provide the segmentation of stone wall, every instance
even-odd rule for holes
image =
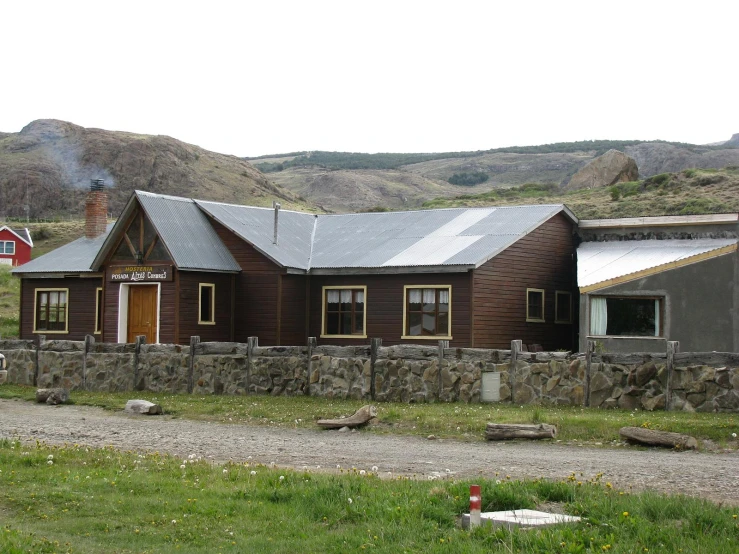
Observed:
[[[9,383],[43,386],[61,386],[71,390],[116,391],[149,390],[155,392],[234,395],[261,394],[405,402],[457,402],[474,403],[483,401],[483,374],[493,372],[500,375],[499,400],[521,405],[535,403],[629,409],[739,412],[739,354],[726,353],[622,354],[572,354],[556,352],[520,352],[515,340],[511,350],[461,349],[438,346],[403,345],[384,347],[374,340],[372,346],[322,346],[260,347],[252,338],[249,343],[201,343],[194,339],[189,348],[176,345],[103,344],[92,341],[43,341],[39,346],[27,341],[0,341],[0,350],[7,358]]]

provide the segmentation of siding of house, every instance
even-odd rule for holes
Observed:
[[[210,220],[214,228],[243,271],[236,278],[235,329],[234,340],[238,342],[246,342],[249,336],[257,336],[262,345],[276,345],[279,339],[278,294],[282,269],[238,236],[214,220]]]
[[[305,345],[308,336],[306,322],[306,298],[307,294],[306,285],[308,277],[304,275],[295,275],[287,274],[281,276],[281,294],[282,298],[280,309],[281,314],[280,321],[280,336],[279,345]]]
[[[179,271],[179,315],[178,344],[189,344],[190,336],[199,336],[202,341],[232,341],[232,313],[231,290],[232,275],[218,273]],[[215,284],[215,325],[198,323],[199,293],[200,284]]]
[[[574,261],[575,243],[572,224],[563,214],[558,214],[475,270],[473,274],[473,319],[474,339],[472,345],[477,348],[510,348],[510,341],[520,339],[525,344],[540,344],[544,350],[574,349],[574,324],[577,320],[577,302]],[[545,289],[545,322],[526,322],[526,292],[527,288]],[[555,324],[555,291],[571,292],[572,324]]]
[[[318,338],[319,344],[368,344],[371,338],[382,338],[384,346],[406,343],[423,343],[434,344],[435,339],[416,338],[403,340],[404,285],[452,285],[452,338],[449,346],[462,347],[470,345],[470,279],[468,273],[419,274],[398,275],[332,276],[313,275],[310,280],[310,335]],[[322,287],[343,285],[367,286],[366,308],[367,318],[366,339],[339,339],[328,337],[321,340],[322,310]]]
[[[101,286],[102,277],[67,277],[42,279],[23,278],[21,289],[21,322],[20,335],[22,339],[34,339],[33,329],[35,316],[34,312],[36,289],[68,289],[68,332],[63,334],[42,331],[36,334],[45,334],[48,341],[57,338],[65,340],[84,340],[85,335],[94,333],[96,309],[96,289]]]

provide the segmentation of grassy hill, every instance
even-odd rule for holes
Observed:
[[[644,178],[667,172],[677,172],[694,167],[716,169],[739,164],[739,149],[727,144],[695,145],[657,141],[615,141],[603,140],[552,144],[539,146],[502,148],[484,151],[428,154],[368,154],[333,152],[299,152],[251,159],[257,168],[266,172],[271,180],[329,211],[345,212],[372,209],[412,209],[421,207],[437,198],[448,199],[461,195],[485,196],[494,190],[536,183],[553,192],[565,186],[576,172],[586,164],[609,149],[617,149],[634,158],[639,168],[640,176]]]
[[[564,192],[554,185],[526,184],[521,186],[495,190],[480,194],[459,195],[452,198],[440,198],[424,203],[422,208],[441,208],[448,207],[564,203],[581,219],[624,217],[634,217],[652,215],[681,215],[734,212],[739,211],[739,166],[731,166],[720,170],[712,169],[688,169],[680,172],[660,174],[640,181],[619,184],[608,188],[588,189]]]

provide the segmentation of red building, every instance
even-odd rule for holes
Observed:
[[[7,226],[2,226],[0,229],[0,265],[9,265],[15,267],[30,261],[31,257],[31,251],[33,247],[33,243],[28,229],[13,229]]]

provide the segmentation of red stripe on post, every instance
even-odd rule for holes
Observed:
[[[481,487],[478,485],[470,485],[470,510],[481,510]]]

